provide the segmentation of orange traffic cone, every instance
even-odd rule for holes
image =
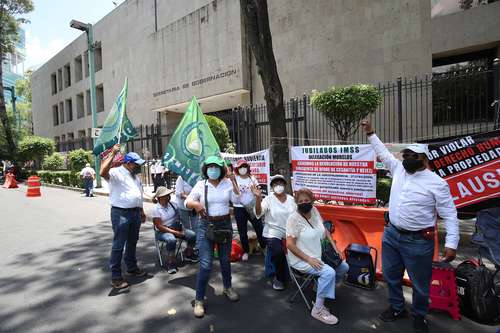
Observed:
[[[41,196],[40,188],[41,184],[40,181],[40,177],[36,176],[30,176],[28,179],[27,183],[28,187],[27,193],[27,197],[37,197]]]
[[[17,181],[16,183],[15,175],[11,173],[7,173],[5,177],[6,178],[5,182],[3,186],[5,188],[18,188]]]

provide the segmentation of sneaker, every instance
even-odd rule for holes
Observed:
[[[201,301],[195,300],[194,307],[194,313],[195,317],[200,318],[201,318],[204,316],[205,312],[204,304],[203,301]]]
[[[230,288],[223,289],[223,293],[230,301],[235,302],[239,300],[239,296],[231,286]]]
[[[285,289],[285,287],[284,283],[280,281],[275,278],[274,277],[273,284],[273,289],[279,291],[281,291]]]
[[[147,275],[147,273],[143,270],[141,268],[137,267],[136,269],[129,271],[127,271],[128,276],[129,275],[132,275],[138,277],[143,277]]]
[[[199,262],[199,258],[194,252],[189,256],[184,256],[184,260],[190,263],[197,263]]]
[[[124,289],[129,287],[129,285],[127,281],[122,278],[118,279],[112,279],[111,284],[111,286],[115,289]]]
[[[249,255],[248,257],[248,253],[244,253],[241,259],[243,261],[248,261]]]
[[[417,333],[428,333],[428,323],[425,317],[419,316],[415,316],[413,319],[413,324],[414,332]]]
[[[167,267],[167,273],[170,274],[174,274],[178,272],[178,269],[176,265],[174,264],[168,264]]]
[[[407,313],[406,309],[404,309],[398,312],[393,309],[391,305],[390,307],[379,315],[379,319],[385,322],[391,322],[396,320],[402,318],[406,317]]]
[[[326,324],[333,325],[337,324],[339,321],[337,317],[330,313],[328,309],[324,306],[319,309],[316,309],[316,307],[313,307],[311,314],[312,317]]]

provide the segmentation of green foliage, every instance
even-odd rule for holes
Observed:
[[[43,184],[52,184],[72,187],[83,188],[83,181],[80,176],[79,172],[67,171],[37,171],[37,175],[40,177]]]
[[[231,154],[235,154],[237,153],[236,150],[236,145],[232,142],[231,142],[227,144],[225,149],[224,150],[225,153]]]
[[[41,160],[43,156],[47,155],[51,155],[55,149],[54,140],[38,136],[25,136],[19,144],[19,150],[18,148],[20,158],[22,161],[35,160]]]
[[[27,70],[24,74],[24,78],[17,81],[16,81],[15,85],[16,95],[25,102],[30,103],[31,105],[32,99],[32,95],[31,82],[33,71],[31,70]]]
[[[388,178],[378,178],[377,181],[376,193],[377,199],[383,207],[384,206],[389,202],[389,200],[391,187],[392,183],[392,179]]]
[[[344,87],[333,87],[330,89],[322,92],[316,91],[312,91],[311,104],[329,120],[330,126],[334,128],[340,140],[347,143],[349,137],[355,134],[359,128],[360,121],[375,111],[380,104],[382,100],[380,93],[377,88],[371,85],[363,84],[355,84],[355,85]]]
[[[9,1],[0,1],[0,32],[0,53],[5,55],[14,51],[16,43],[18,40],[18,32],[20,24],[30,22],[27,20],[19,16],[31,12],[34,8],[32,0],[11,0]]]
[[[73,171],[79,171],[84,168],[86,163],[88,163],[92,164],[93,162],[92,154],[90,151],[86,151],[83,149],[79,149],[71,151],[70,151],[68,155],[68,161],[69,169]]]
[[[221,151],[223,151],[226,147],[230,141],[229,131],[225,123],[217,117],[209,115],[205,115],[206,120],[218,144]]]
[[[46,156],[43,161],[42,166],[43,170],[62,170],[64,167],[64,159],[62,155],[59,153],[55,152],[50,155],[51,156]]]

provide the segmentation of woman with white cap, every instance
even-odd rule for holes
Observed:
[[[252,186],[252,191],[256,198],[255,213],[258,218],[264,216],[264,227],[263,234],[267,243],[267,250],[275,269],[275,275],[273,283],[273,290],[285,290],[286,271],[287,269],[286,257],[283,245],[286,235],[286,225],[288,217],[295,212],[296,208],[295,201],[293,197],[285,193],[285,189],[287,182],[284,176],[278,174],[270,178],[270,185],[273,193],[261,200],[261,190],[256,186]]]
[[[174,191],[163,186],[159,186],[152,201],[156,204],[151,214],[156,232],[155,235],[157,239],[166,242],[167,258],[167,270],[169,274],[175,274],[178,270],[176,265],[175,248],[176,250],[177,239],[185,239],[187,243],[187,247],[184,252],[184,257],[186,261],[196,263],[198,259],[193,250],[196,240],[196,235],[194,231],[183,227],[181,223],[178,205],[170,200],[170,196]]]

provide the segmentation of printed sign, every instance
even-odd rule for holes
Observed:
[[[268,193],[270,178],[270,170],[269,149],[249,154],[233,154],[221,153],[222,158],[230,161],[233,166],[235,166],[238,160],[243,159],[247,161],[249,165],[251,173],[257,180],[264,195],[267,195]]]
[[[370,145],[341,145],[337,146],[300,146],[291,148],[293,179],[293,187],[294,191],[304,187],[308,188],[313,191],[317,199],[367,204],[374,204],[376,200],[376,184],[375,153]]]

